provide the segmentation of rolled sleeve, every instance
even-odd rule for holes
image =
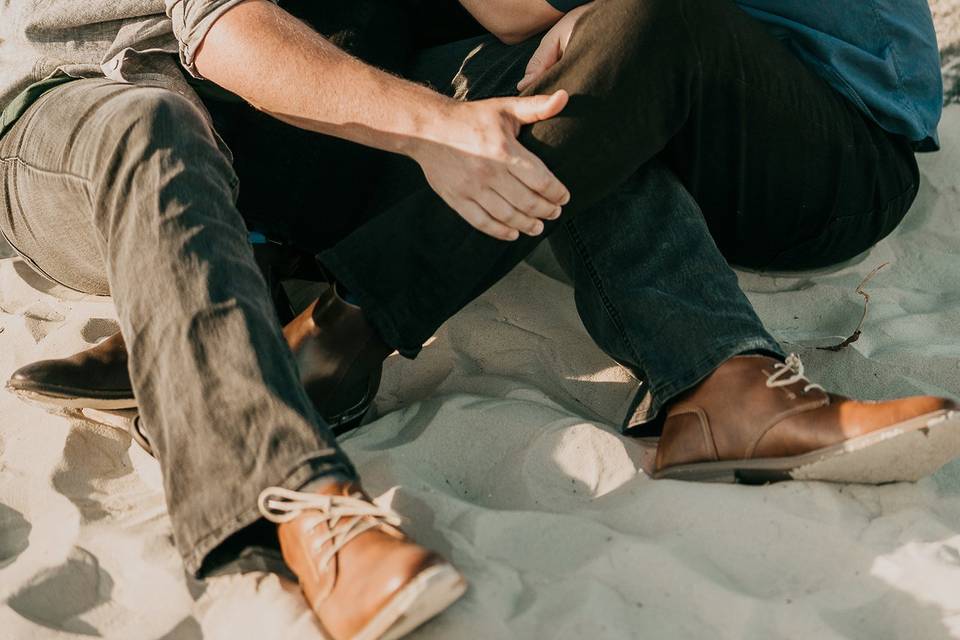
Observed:
[[[172,21],[174,34],[179,42],[179,55],[182,66],[194,77],[201,78],[195,67],[195,56],[197,51],[213,24],[225,13],[235,6],[247,0],[165,0],[166,12]]]

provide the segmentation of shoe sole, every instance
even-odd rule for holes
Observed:
[[[799,456],[677,465],[655,473],[653,478],[703,482],[759,484],[793,480],[877,485],[898,482],[915,482],[930,475],[949,462],[960,457],[960,411],[938,411],[897,424],[879,431]]]
[[[9,391],[25,401],[35,404],[60,408],[75,409],[82,409],[87,408],[103,410],[118,410],[136,408],[137,403],[136,399],[126,394],[105,394],[98,397],[92,397],[83,391],[63,388],[54,388],[22,387],[8,382],[6,386]]]
[[[396,594],[368,625],[355,636],[353,640],[398,640],[445,610],[464,594],[467,587],[465,579],[451,564],[443,563],[424,570]]]

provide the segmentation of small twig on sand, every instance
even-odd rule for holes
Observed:
[[[867,275],[857,287],[856,292],[864,297],[864,307],[862,316],[856,329],[851,335],[838,345],[817,348],[820,350],[838,352],[846,348],[861,338],[863,328],[868,312],[870,296],[863,288],[884,268],[890,264],[886,262],[877,267]]]

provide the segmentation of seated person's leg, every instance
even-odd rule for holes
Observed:
[[[292,489],[327,473],[353,478],[354,471],[325,427],[319,423],[298,381],[295,367],[274,319],[264,283],[254,263],[242,220],[233,205],[234,173],[199,111],[184,98],[162,89],[133,87],[103,80],[77,80],[46,94],[3,139],[3,156],[20,158],[15,175],[7,168],[3,188],[15,187],[20,199],[4,198],[18,205],[5,216],[4,234],[48,276],[76,289],[113,296],[130,353],[130,376],[162,467],[176,540],[190,571],[197,572],[206,554],[232,531],[257,520],[256,498],[263,488],[277,483]],[[284,445],[271,451],[251,444],[275,439]]]
[[[288,564],[301,577],[301,587],[330,635],[335,639],[354,638],[375,623],[381,632],[418,621],[401,619],[414,606],[420,623],[444,608],[463,591],[462,579],[448,564],[399,533],[393,513],[372,504],[359,487],[356,473],[325,423],[319,419],[299,379],[293,359],[276,322],[265,284],[254,263],[243,222],[234,205],[236,177],[200,108],[175,92],[92,79],[73,81],[42,96],[0,141],[0,201],[0,230],[42,273],[79,290],[112,295],[130,352],[130,376],[160,464],[175,542],[190,574],[203,577],[231,558],[222,553],[224,542],[265,519],[278,523],[279,543]]]
[[[906,211],[916,191],[916,167],[907,143],[885,133],[809,71],[761,26],[728,2],[687,2],[607,0],[585,14],[564,57],[530,92],[571,91],[571,103],[560,117],[525,128],[520,140],[542,158],[574,194],[563,218],[589,224],[582,213],[651,159],[660,156],[693,195],[707,221],[700,231],[706,247],[708,227],[725,257],[755,267],[809,266],[842,260],[861,252],[891,231]],[[512,268],[539,239],[525,237],[513,243],[496,242],[469,230],[427,190],[409,196],[320,258],[356,294],[368,316],[390,343],[410,354],[445,319]],[[954,405],[932,398],[875,406],[846,404],[806,384],[799,363],[790,360],[790,376],[776,359],[762,357],[729,359],[741,349],[778,352],[738,291],[746,322],[753,325],[754,336],[740,336],[730,351],[714,349],[706,333],[655,336],[659,347],[684,339],[687,360],[676,365],[685,375],[650,382],[662,405],[709,375],[708,383],[699,388],[712,399],[688,394],[687,405],[718,400],[717,384],[734,396],[750,393],[755,379],[765,389],[798,402],[809,393],[815,395],[803,419],[777,425],[778,436],[761,443],[763,421],[743,430],[736,420],[759,407],[734,406],[731,415],[715,414],[716,423],[735,433],[719,451],[678,452],[686,445],[664,446],[661,468],[702,460],[766,457],[791,459],[754,472],[755,479],[789,476],[804,454],[893,427],[911,416],[938,421]],[[456,89],[466,99],[512,94],[533,47],[507,47],[490,40],[465,61]],[[917,466],[897,473],[921,475],[958,453],[955,447],[918,458]],[[681,441],[691,424],[674,419],[667,443]],[[724,463],[716,477],[736,477],[738,466]],[[772,416],[788,408],[774,403],[761,409]],[[861,468],[851,472],[866,480],[883,479]],[[653,249],[657,242],[650,237],[636,240]],[[637,328],[637,339],[654,339]],[[784,395],[782,380],[795,387]],[[734,282],[725,264],[723,279]]]
[[[605,198],[585,214],[567,221],[549,238],[555,255],[574,284],[577,309],[587,331],[607,354],[636,373],[643,383],[633,409],[622,426],[629,433],[644,432],[636,427],[655,418],[670,400],[697,383],[722,363],[741,353],[762,352],[782,357],[780,347],[764,327],[709,232],[700,208],[673,172],[656,159],[647,164],[613,194]]]
[[[371,197],[380,178],[386,153],[286,124],[207,82],[195,85],[213,119],[216,130],[231,150],[234,170],[242,185],[236,205],[250,229],[266,236],[268,243],[259,247],[258,259],[272,251],[276,259],[266,258],[265,275],[292,270],[298,277],[323,279],[312,255],[341,239],[365,220]],[[34,363],[17,371],[10,385],[21,394],[52,405],[105,409],[137,407],[127,371],[127,351],[121,334],[99,345],[67,358]],[[393,0],[330,0],[319,4],[310,0],[285,0],[282,5],[353,55],[398,74],[408,66],[413,50],[409,10]],[[329,394],[323,394],[330,402],[316,396],[318,409],[336,431],[357,422],[355,414],[345,417]],[[293,322],[287,334],[297,340],[289,345],[299,350],[305,337],[316,329],[311,313]],[[343,406],[364,405],[350,413],[357,414],[370,401],[362,402],[368,381],[363,380],[360,399],[346,399]],[[325,325],[326,334],[337,328]]]

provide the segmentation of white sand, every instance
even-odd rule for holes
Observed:
[[[595,349],[576,318],[569,287],[523,266],[447,325],[416,363],[391,359],[378,407],[383,417],[343,443],[374,493],[400,484],[393,501],[416,537],[448,555],[466,573],[472,588],[464,599],[416,638],[795,638],[934,639],[960,636],[960,461],[915,485],[868,487],[797,483],[758,488],[653,482],[644,473],[651,451],[613,430],[632,389],[627,377]],[[0,392],[0,640],[92,637],[173,640],[319,637],[292,584],[257,574],[199,584],[183,577],[154,467],[120,431],[69,416],[54,416]],[[919,392],[960,395],[960,106],[949,110],[942,130],[945,152],[923,159],[923,194],[900,230],[856,264],[828,274],[783,278],[744,274],[742,282],[775,335],[804,356],[815,378],[841,391],[872,397]],[[0,379],[27,361],[69,354],[113,332],[110,301],[74,296],[42,282],[0,248]],[[868,287],[873,300],[862,340],[838,355],[810,348],[835,342],[855,329],[863,305],[854,288],[874,266],[892,262]],[[935,3],[948,31],[957,23],[956,1]]]

